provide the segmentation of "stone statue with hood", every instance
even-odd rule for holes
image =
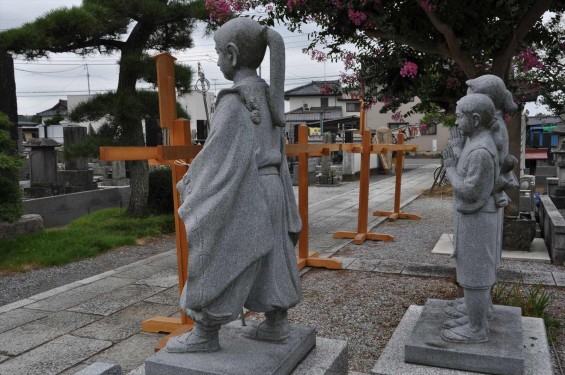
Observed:
[[[212,352],[220,349],[218,333],[221,326],[238,318],[244,307],[252,311],[265,313],[266,319],[257,326],[247,326],[246,337],[258,340],[283,341],[290,335],[286,312],[303,298],[296,260],[295,245],[302,226],[294,197],[285,155],[284,118],[284,42],[279,34],[249,18],[238,18],[228,21],[214,33],[219,67],[226,79],[233,81],[233,87],[221,91],[218,95],[209,136],[204,146],[177,187],[181,195],[179,214],[186,226],[189,248],[188,278],[182,292],[180,306],[195,323],[193,331],[169,340],[166,347],[168,352]],[[256,73],[264,57],[267,46],[270,51],[270,86]]]

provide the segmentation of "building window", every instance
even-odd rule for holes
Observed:
[[[348,102],[350,103],[346,103],[346,112],[360,112],[360,103],[358,102]]]
[[[421,125],[420,128],[420,134],[423,135],[436,135],[437,133],[437,124],[428,124],[424,125]]]
[[[328,107],[329,105],[329,98],[321,98],[321,107]]]

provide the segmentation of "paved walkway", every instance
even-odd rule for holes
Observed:
[[[0,307],[0,375],[28,375],[73,374],[92,363],[100,361],[120,364],[125,374],[142,375],[144,360],[152,354],[154,346],[163,335],[140,332],[140,325],[143,320],[156,315],[170,316],[177,313],[178,293],[175,249],[161,254],[6,305]],[[334,239],[330,233],[337,230],[355,230],[357,223],[358,183],[354,182],[344,189],[320,188],[311,188],[310,223],[310,250],[319,251],[322,255],[329,256],[351,241]],[[342,258],[349,269],[411,275],[452,277],[453,269],[445,266],[434,271],[411,265],[392,265],[381,262],[368,263],[352,258]],[[402,207],[417,198],[420,193],[431,185],[434,165],[426,165],[404,174],[402,188]],[[370,183],[370,210],[391,210],[394,194],[394,177]],[[373,227],[386,218],[369,216],[369,227]],[[555,277],[554,282],[565,287],[565,273]]]

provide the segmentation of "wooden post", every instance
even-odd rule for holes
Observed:
[[[174,64],[175,58],[166,52],[156,56],[157,76],[159,91],[160,124],[163,129],[168,129],[168,139],[166,143],[175,146],[191,145],[190,124],[187,119],[177,119],[175,87]],[[187,279],[188,253],[188,244],[184,224],[178,215],[178,209],[180,205],[180,196],[175,185],[180,181],[187,170],[187,166],[173,164],[171,168],[172,174],[172,183],[174,206],[175,224],[179,285],[179,295]],[[150,332],[166,332],[172,335],[178,335],[191,330],[194,323],[181,311],[181,318],[161,317],[155,317],[142,322],[142,330]],[[158,350],[165,346],[170,335],[159,342],[155,349]]]
[[[388,216],[389,221],[395,221],[400,218],[401,219],[405,219],[420,220],[420,216],[416,214],[405,213],[400,210],[401,187],[404,156],[404,150],[396,150],[395,183],[394,211],[377,211],[373,212],[373,216]],[[398,144],[403,146],[404,142],[404,134],[399,132]]]
[[[361,165],[360,168],[360,181],[359,200],[358,221],[357,232],[338,231],[333,234],[333,238],[349,238],[353,239],[353,243],[358,245],[363,243],[366,240],[394,241],[395,237],[391,235],[372,233],[368,233],[368,207],[369,185],[370,165],[371,143],[371,134],[370,130],[365,130],[362,134]]]
[[[342,269],[341,261],[335,259],[325,258],[320,258],[318,252],[309,252],[308,247],[309,226],[308,219],[309,215],[308,210],[308,188],[309,184],[308,171],[308,152],[301,152],[298,157],[299,161],[298,170],[299,168],[298,185],[298,201],[299,211],[302,223],[302,230],[300,234],[298,245],[298,260],[297,258],[298,269],[300,270],[307,266],[312,267],[317,267],[335,269]],[[298,143],[301,145],[308,145],[308,126],[304,125],[298,126]]]

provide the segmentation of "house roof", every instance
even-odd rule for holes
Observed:
[[[68,114],[67,104],[67,100],[59,100],[59,102],[53,107],[47,110],[40,112],[35,115],[45,117],[51,116],[55,116],[58,112],[61,116],[67,116]]]
[[[285,91],[285,99],[289,99],[290,97],[305,96],[341,96],[341,88],[340,84],[338,80],[331,81],[313,81],[310,83]],[[327,87],[332,89],[330,93],[326,92]],[[333,88],[337,88],[334,93]]]
[[[302,107],[285,113],[286,122],[292,123],[301,122],[299,123],[311,122],[320,120],[320,114],[323,114],[323,120],[330,120],[343,117],[342,107],[309,107],[308,111]]]
[[[548,116],[546,117],[528,117],[527,120],[527,124],[528,126],[537,125],[549,126],[550,125],[557,125],[562,123],[562,121],[560,117],[554,116]]]

